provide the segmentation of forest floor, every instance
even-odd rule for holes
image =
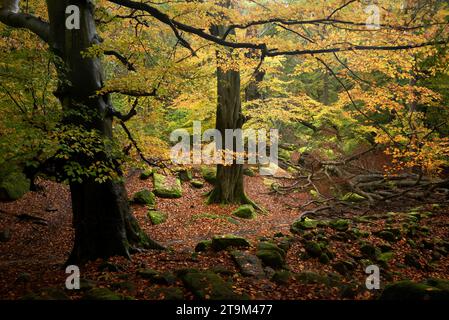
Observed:
[[[131,261],[123,258],[111,258],[107,263],[99,260],[81,266],[82,290],[64,290],[66,277],[63,265],[70,252],[73,241],[71,221],[70,193],[67,186],[44,180],[39,181],[42,191],[29,193],[18,201],[0,204],[0,231],[9,229],[11,238],[0,243],[0,299],[41,298],[61,298],[80,299],[96,288],[109,288],[100,292],[110,298],[125,297],[139,299],[179,299],[244,297],[254,299],[375,299],[381,290],[367,290],[365,267],[370,264],[380,264],[382,289],[387,283],[404,279],[419,281],[430,278],[448,279],[449,263],[448,251],[449,225],[449,205],[445,199],[437,204],[418,202],[412,203],[394,202],[373,208],[347,210],[340,218],[348,219],[349,225],[328,225],[307,229],[293,235],[289,228],[299,218],[300,211],[294,208],[310,200],[310,193],[292,192],[285,195],[271,193],[265,177],[245,177],[245,186],[249,197],[267,210],[266,214],[260,213],[252,220],[236,218],[231,214],[238,206],[206,205],[204,195],[212,186],[208,184],[202,189],[195,189],[188,183],[183,183],[183,197],[178,199],[157,199],[157,210],[168,213],[168,221],[159,225],[152,225],[145,206],[133,205],[133,211],[143,229],[155,240],[171,250],[163,251],[147,251],[134,254]],[[271,240],[286,249],[285,262],[287,271],[277,271],[267,267],[263,272],[269,276],[254,277],[242,275],[229,250],[194,253],[197,242],[227,233],[247,238],[252,247],[239,250],[249,256],[255,256],[260,241]],[[209,270],[204,279],[211,282],[210,290],[202,291],[184,275],[193,270]],[[144,188],[152,189],[152,179],[141,180],[136,173],[128,177],[127,188],[130,196]],[[315,253],[313,244],[324,242],[327,248],[319,247],[330,257],[330,261]]]

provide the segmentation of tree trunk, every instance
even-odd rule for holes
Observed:
[[[224,54],[217,53],[218,66],[217,69],[217,94],[218,96],[216,118],[216,129],[219,130],[222,136],[222,146],[225,147],[225,130],[230,129],[234,130],[243,128],[244,118],[242,114],[240,90],[240,72],[237,70],[224,69],[219,65],[227,59],[232,59],[231,54]],[[225,166],[221,164],[217,165],[217,177],[215,185],[209,196],[209,203],[246,203],[247,199],[244,192],[243,177],[243,165],[233,161],[233,164]],[[217,36],[223,36],[224,32],[224,27],[215,25],[212,29],[212,33]],[[236,140],[234,137],[233,149],[232,151],[236,152]]]
[[[96,94],[103,86],[103,71],[101,61],[95,57],[83,57],[82,53],[98,42],[94,17],[94,7],[92,1],[47,0],[50,23],[50,45],[53,51],[63,61],[58,67],[60,83],[57,94],[67,115],[64,120],[67,124],[75,125],[87,131],[92,130],[99,132],[104,139],[112,139],[112,117],[110,99],[108,95],[100,96]],[[75,231],[75,242],[68,263],[78,263],[99,258],[105,258],[116,255],[129,257],[131,247],[136,246],[150,248],[162,248],[150,240],[140,229],[130,209],[125,188],[122,182],[110,181],[103,183],[96,182],[92,179],[85,179],[80,183],[71,182],[70,187],[72,195],[73,223]],[[67,6],[73,4],[80,8],[80,30],[67,30],[65,26],[65,11]],[[98,161],[112,160],[106,151],[98,154]],[[116,171],[121,175],[120,169],[117,163]]]

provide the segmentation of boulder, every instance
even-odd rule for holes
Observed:
[[[149,298],[155,300],[183,300],[185,299],[184,294],[181,288],[175,287],[159,287],[161,288],[156,288],[152,290],[148,293]]]
[[[350,221],[345,219],[336,219],[338,220],[333,220],[329,222],[329,225],[334,229],[338,231],[342,231],[343,232],[348,230],[350,223]]]
[[[230,247],[249,247],[252,245],[245,238],[232,235],[225,235],[223,236],[217,236],[213,237],[212,241],[211,246],[213,250],[218,251],[224,250]]]
[[[262,261],[264,265],[277,269],[283,268],[285,265],[285,255],[286,255],[285,251],[280,248],[275,244],[268,242],[261,242],[258,246],[256,256]]]
[[[210,247],[211,249],[212,244],[212,240],[202,240],[197,244],[195,248],[195,252],[202,252],[207,251]]]
[[[154,193],[150,191],[147,189],[143,189],[140,191],[135,193],[133,197],[133,202],[137,204],[147,205],[150,206],[154,206],[156,203],[156,199]]]
[[[449,291],[424,283],[416,283],[412,281],[408,280],[404,280],[398,282],[387,285],[380,296],[380,300],[449,300]]]
[[[181,181],[177,178],[169,176],[166,176],[156,173],[153,174],[154,186],[154,194],[161,198],[180,198],[182,195],[182,190]]]
[[[260,279],[265,277],[265,273],[262,266],[261,262],[256,256],[246,252],[236,250],[231,252],[231,256],[237,265],[239,269],[241,274],[245,276],[254,277]]]
[[[161,224],[167,221],[168,217],[169,216],[165,213],[159,211],[149,210],[147,214],[153,225],[156,225]]]
[[[255,218],[256,214],[255,210],[252,205],[246,204],[248,205],[243,205],[241,206],[232,213],[234,216],[245,219],[251,219]]]
[[[306,217],[306,218],[295,221],[290,228],[292,233],[297,233],[295,234],[301,233],[306,230],[314,229],[318,226],[319,222],[320,221],[316,220],[310,219]]]
[[[190,181],[191,185],[195,188],[200,189],[204,187],[204,183],[200,180],[194,179]]]
[[[181,181],[186,182],[191,181],[193,179],[193,175],[191,170],[189,169],[183,169],[178,172],[178,176]]]
[[[291,272],[287,270],[277,270],[273,275],[270,280],[280,285],[287,285],[293,278],[293,276]]]
[[[124,300],[123,296],[112,291],[106,288],[94,288],[90,290],[83,296],[83,300]]]
[[[226,282],[218,275],[210,271],[185,270],[179,273],[179,277],[183,282],[186,288],[191,291],[195,298],[203,300],[205,299],[218,300],[238,300],[243,298],[239,295],[233,292],[231,284]]]
[[[156,171],[153,169],[147,169],[143,171],[140,175],[140,179],[142,180],[146,180],[150,178],[153,174]]]

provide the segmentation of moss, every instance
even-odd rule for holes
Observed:
[[[248,204],[247,205],[243,205],[241,206],[232,213],[235,216],[245,219],[252,219],[256,217],[256,213],[254,207]]]
[[[251,168],[245,168],[243,172],[243,174],[247,176],[254,177],[255,175],[254,169],[253,171]]]
[[[133,202],[139,204],[147,205],[150,206],[154,206],[156,203],[156,199],[154,193],[148,190],[148,189],[144,189],[140,191],[135,193],[133,197]]]
[[[149,210],[147,214],[153,225],[156,225],[161,224],[167,221],[168,217],[169,216],[165,213],[158,211]]]
[[[223,236],[219,236],[213,237],[211,246],[213,250],[218,251],[224,250],[230,247],[250,247],[251,244],[245,238],[232,235],[227,235]]]
[[[305,230],[315,229],[318,225],[319,221],[307,218],[306,218],[294,222],[291,227],[291,232],[294,233],[301,233]]]
[[[236,300],[241,299],[243,297],[233,292],[231,284],[226,282],[218,275],[212,272],[208,271],[203,272],[191,270],[180,274],[180,277],[184,284],[187,289],[190,290],[197,299],[226,300]]]
[[[210,247],[211,249],[212,244],[212,240],[202,240],[197,244],[195,248],[195,252],[202,252],[207,251]]]
[[[388,265],[389,261],[394,258],[394,253],[392,252],[382,252],[384,253],[380,253],[377,257],[377,261],[383,264],[384,265]]]
[[[203,166],[201,169],[202,177],[203,175],[204,180],[212,184],[215,184],[216,181],[217,171],[216,167],[211,167]]]
[[[423,283],[416,283],[409,280],[404,280],[386,286],[380,298],[382,300],[445,300],[449,299],[449,292]]]
[[[327,277],[324,276],[314,272],[309,271],[305,271],[296,275],[296,280],[304,284],[323,284],[327,283]]]
[[[19,200],[22,196],[30,190],[30,180],[26,178],[26,176],[21,172],[11,172],[0,180],[0,200],[9,201]]]
[[[322,248],[317,242],[309,241],[310,242],[306,242],[304,246],[307,253],[312,257],[320,257],[323,251]]]
[[[345,219],[336,219],[338,220],[333,220],[329,222],[329,225],[334,229],[338,231],[347,231],[349,227],[350,223],[350,221]]]
[[[275,269],[278,269],[282,268],[285,264],[284,259],[280,253],[278,251],[274,250],[258,250],[256,254],[257,257],[267,266],[269,266]]]
[[[180,288],[176,287],[167,287],[165,288],[156,288],[148,293],[149,298],[152,299],[156,300],[160,299],[167,300],[183,300],[185,299],[183,291]]]
[[[260,242],[257,247],[257,250],[272,250],[277,251],[284,259],[286,255],[286,254],[285,250],[282,249],[277,245],[271,242],[265,241],[261,242]]]
[[[153,177],[154,181],[154,192],[156,196],[163,198],[180,198],[182,195],[182,189],[181,182],[180,180],[176,178],[173,182],[169,182],[167,177],[157,173],[154,173]]]
[[[342,201],[353,202],[358,202],[365,201],[366,199],[366,198],[355,193],[348,193],[339,199]]]
[[[153,174],[155,171],[155,169],[147,169],[143,171],[140,175],[140,179],[142,180],[146,180],[150,178]]]
[[[291,272],[286,270],[279,270],[275,272],[271,278],[271,281],[281,285],[285,285],[289,283],[289,281],[293,278]]]
[[[370,244],[364,244],[360,247],[360,251],[364,257],[373,258],[380,254],[380,250],[374,246]]]
[[[323,252],[320,256],[319,258],[319,262],[323,264],[328,264],[330,262],[330,258],[329,258],[328,254]]]
[[[186,182],[191,181],[193,179],[193,175],[191,170],[187,169],[183,169],[178,172],[178,176],[181,181]]]
[[[195,188],[200,189],[204,187],[204,183],[202,181],[195,179],[194,179],[190,181],[191,185]]]

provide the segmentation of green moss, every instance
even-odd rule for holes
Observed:
[[[159,197],[164,198],[180,198],[182,195],[182,190],[181,181],[176,177],[173,182],[169,182],[169,178],[155,172],[153,176],[154,182],[154,194]]]
[[[282,268],[285,264],[284,258],[282,256],[278,251],[274,250],[258,250],[256,254],[257,257],[267,266],[269,266],[275,269],[278,269]]]
[[[338,220],[333,220],[329,222],[329,225],[334,229],[338,231],[344,231],[348,230],[350,223],[350,221],[345,219],[336,219]]]
[[[139,204],[147,205],[150,206],[154,206],[156,203],[156,199],[154,193],[148,190],[148,189],[144,189],[140,191],[135,193],[133,197],[133,202]]]
[[[142,180],[146,180],[150,178],[153,174],[155,171],[155,169],[146,169],[148,170],[144,170],[140,175],[140,179]]]
[[[281,285],[285,285],[289,283],[292,278],[292,275],[290,271],[284,270],[279,270],[275,272],[271,278],[271,281]]]
[[[232,235],[226,235],[224,236],[217,236],[213,237],[211,247],[212,245],[213,250],[218,251],[224,250],[230,247],[250,247],[250,243],[245,238]]]
[[[212,245],[212,240],[202,240],[197,244],[195,248],[195,252],[203,252],[208,250]]]
[[[200,189],[204,187],[204,183],[202,181],[195,179],[194,179],[190,181],[191,185],[195,188]]]
[[[208,182],[212,184],[215,184],[216,181],[217,171],[216,167],[212,167],[204,166],[201,168],[201,172],[204,179]]]
[[[304,230],[308,230],[316,228],[318,225],[319,221],[311,219],[307,218],[303,219],[294,222],[291,227],[291,232],[294,233],[302,233]]]
[[[348,193],[339,199],[342,201],[353,202],[360,202],[366,200],[366,198],[355,193]]]
[[[380,298],[382,300],[449,300],[449,292],[423,283],[416,283],[409,280],[404,280],[386,286]]]
[[[106,288],[96,288],[89,290],[83,298],[85,300],[123,300],[123,296],[119,294],[117,294],[110,290]]]
[[[156,225],[161,224],[167,221],[168,217],[169,216],[165,213],[158,211],[149,210],[147,214],[153,225]]]
[[[251,219],[255,218],[256,214],[255,210],[252,205],[250,205],[246,204],[248,205],[243,205],[241,206],[232,213],[235,216],[245,219]]]

